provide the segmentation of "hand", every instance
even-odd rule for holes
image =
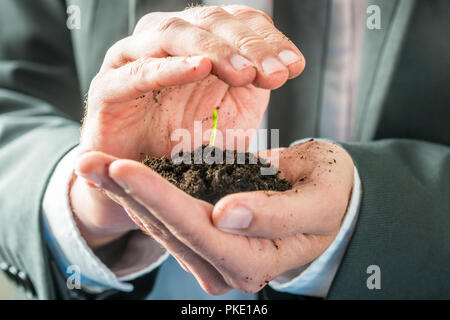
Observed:
[[[231,194],[221,199],[215,206],[192,197],[180,190],[153,171],[138,162],[120,159],[97,152],[86,153],[81,160],[79,170],[81,175],[88,178],[84,173],[84,166],[94,163],[105,169],[100,177],[102,189],[123,206],[136,224],[170,251],[184,269],[194,275],[204,290],[211,294],[223,294],[232,287],[247,293],[259,291],[265,284],[286,271],[306,265],[325,251],[337,234],[349,201],[353,184],[353,163],[346,151],[334,144],[326,142],[311,141],[285,149],[271,150],[263,153],[269,162],[278,158],[280,175],[290,181],[294,188],[284,192],[262,191]]]
[[[280,87],[287,79],[298,76],[303,70],[305,61],[301,53],[291,41],[275,28],[270,18],[262,12],[243,6],[227,6],[225,7],[196,7],[181,12],[151,13],[145,16],[138,22],[133,35],[117,42],[108,51],[100,71],[91,83],[88,96],[86,117],[84,121],[80,146],[82,153],[88,150],[102,151],[119,158],[139,160],[144,155],[158,156],[167,155],[178,142],[170,140],[172,130],[183,128],[193,131],[194,120],[203,120],[203,131],[211,127],[212,106],[219,106],[219,128],[239,128],[244,130],[258,127],[268,103],[270,90]],[[135,227],[122,208],[102,193],[88,188],[83,179],[75,179],[70,193],[72,207],[81,231],[88,243],[93,247],[101,246]],[[89,180],[96,181],[96,174],[103,168],[90,167]],[[249,145],[248,136],[245,143]]]

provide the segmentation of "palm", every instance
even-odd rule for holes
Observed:
[[[219,106],[218,110],[219,118],[218,128],[223,130],[227,128],[246,129],[257,129],[268,103],[270,91],[248,85],[244,87],[231,87],[227,84],[213,75],[209,75],[204,80],[181,86],[166,88],[149,92],[137,99],[123,103],[103,106],[93,131],[88,129],[95,136],[93,149],[105,152],[120,158],[139,159],[144,155],[159,156],[168,155],[174,146],[180,142],[179,140],[171,141],[171,135],[174,130],[183,128],[189,130],[194,144],[194,121],[202,121],[202,131],[210,130],[212,122],[211,117],[213,106]],[[205,136],[202,143],[209,140]]]

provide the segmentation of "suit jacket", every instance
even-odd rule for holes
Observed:
[[[412,298],[450,298],[450,89],[450,44],[447,33],[450,28],[450,3],[445,0],[420,1],[408,0],[379,0],[372,2],[381,8],[381,30],[365,30],[355,140],[343,145],[351,155],[359,171],[363,186],[363,197],[356,229],[327,297],[331,299]],[[42,198],[53,169],[66,152],[78,143],[84,96],[91,80],[98,70],[107,49],[116,41],[130,34],[136,21],[141,0],[86,0],[48,1],[2,0],[0,4],[0,264],[17,284],[21,294],[40,299],[70,298],[46,248],[42,235],[41,214]],[[319,119],[326,41],[329,31],[330,4],[328,0],[275,1],[274,15],[277,25],[301,48],[307,59],[307,68],[301,77],[288,83],[271,95],[269,127],[281,128],[281,143],[285,145],[298,138],[318,136]],[[81,9],[81,29],[69,30],[66,26],[66,6],[77,3]],[[366,269],[372,265],[380,266],[381,273],[381,290],[369,290],[366,283],[369,276]],[[185,1],[151,1],[152,10],[181,10],[187,5]],[[157,274],[153,273],[135,282],[141,291],[124,297],[140,297],[148,293]],[[266,288],[262,296],[271,298],[286,297]],[[119,297],[113,293],[98,298]]]

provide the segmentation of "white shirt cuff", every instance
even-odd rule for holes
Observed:
[[[42,207],[44,228],[46,232],[46,240],[51,250],[57,258],[59,265],[65,275],[68,266],[73,265],[78,267],[81,273],[83,287],[89,291],[98,292],[108,289],[114,289],[129,292],[134,289],[132,285],[126,282],[150,272],[159,266],[170,254],[150,237],[136,231],[129,239],[125,253],[115,262],[113,267],[106,266],[93,252],[82,237],[75,223],[69,201],[69,185],[73,174],[75,157],[77,153],[77,148],[73,148],[58,164],[51,178],[45,193]]]
[[[341,262],[349,242],[353,234],[358,217],[360,204],[362,196],[362,189],[360,177],[356,166],[354,169],[354,182],[351,199],[346,213],[340,229],[336,237],[329,247],[317,258],[307,266],[287,273],[272,280],[269,284],[272,288],[278,291],[294,294],[325,298],[328,293],[339,266]]]

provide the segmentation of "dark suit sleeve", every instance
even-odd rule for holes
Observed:
[[[374,142],[341,144],[351,155],[361,178],[363,195],[356,228],[326,299],[450,299],[450,150],[449,146],[411,140],[392,139]],[[311,299],[308,297],[283,293],[266,287],[259,294],[260,299]],[[366,282],[373,283],[369,277],[375,274],[368,267],[374,265],[380,268],[380,289],[369,289]]]
[[[77,77],[70,32],[66,26],[66,10],[64,1],[48,0],[1,0],[0,5],[0,221],[0,264],[6,273],[17,285],[20,297],[47,299],[131,299],[144,298],[151,290],[158,270],[131,282],[135,287],[134,293],[122,293],[112,290],[99,295],[91,295],[82,291],[68,290],[65,277],[57,266],[51,252],[44,243],[41,220],[41,210],[42,200],[48,181],[60,159],[71,149],[78,144],[82,111],[82,99]]]
[[[1,0],[0,5],[0,220],[0,261],[10,278],[15,279],[20,291],[31,297],[43,299],[53,297],[53,291],[47,256],[42,239],[40,216],[41,202],[46,185],[54,167],[62,156],[79,141],[79,125],[78,121],[81,108],[81,100],[74,63],[70,35],[65,23],[65,9],[62,1],[31,1]]]
[[[351,155],[359,171],[363,188],[363,197],[358,220],[355,231],[327,298],[334,299],[392,299],[396,298],[413,299],[435,299],[450,298],[450,150],[448,146],[418,141],[393,139],[364,143],[349,143],[343,145]],[[368,289],[367,280],[374,272],[366,269],[373,264],[380,267],[381,289]]]

